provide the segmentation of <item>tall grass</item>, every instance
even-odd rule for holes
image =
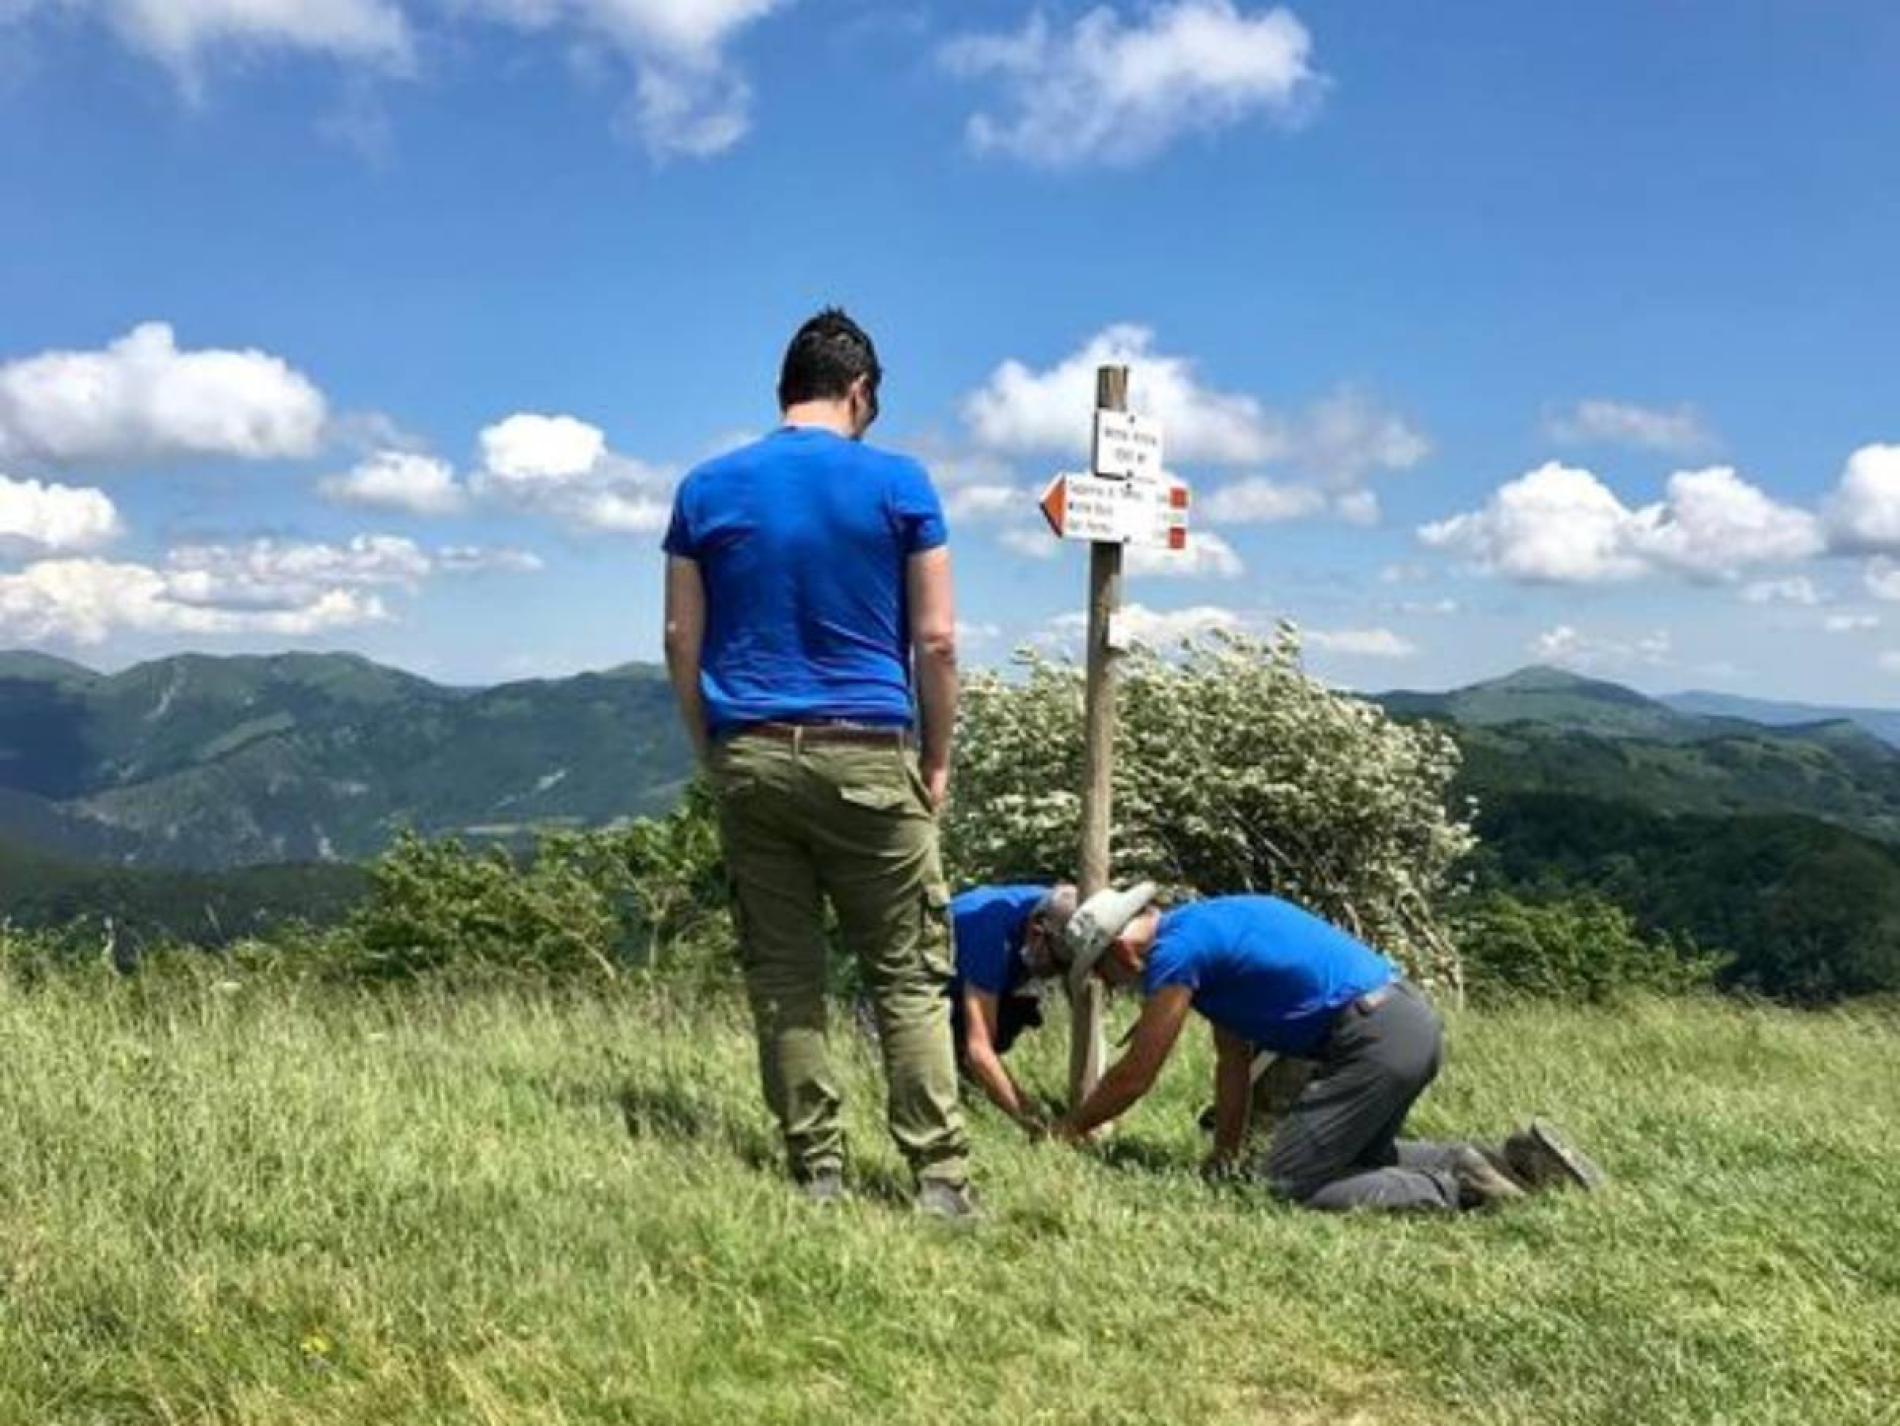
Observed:
[[[973,1110],[987,1222],[962,1233],[911,1216],[900,1166],[880,1131],[874,1056],[845,1028],[857,1199],[841,1211],[811,1209],[786,1192],[754,1084],[750,1033],[732,1005],[631,990],[610,997],[362,995],[289,986],[56,984],[0,994],[0,1423],[747,1422],[1847,1422],[1900,1420],[1900,1075],[1896,1024],[1873,1012],[1806,1015],[1706,1002],[1646,1003],[1619,1010],[1509,1009],[1455,1021],[1452,1062],[1416,1117],[1426,1133],[1498,1132],[1533,1109],[1555,1114],[1598,1154],[1616,1181],[1598,1197],[1552,1196],[1491,1216],[1442,1219],[1324,1218],[1198,1181],[1194,1112],[1205,1098],[1209,1056],[1199,1034],[1149,1101],[1096,1156],[1024,1144],[992,1115]],[[1060,1025],[1027,1050],[1028,1077],[1053,1091],[1063,1052]]]

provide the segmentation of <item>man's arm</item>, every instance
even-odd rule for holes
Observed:
[[[700,686],[701,652],[705,627],[705,595],[700,569],[696,561],[678,556],[667,557],[664,609],[664,646],[666,660],[679,711],[700,763],[706,762],[709,746],[703,697]]]
[[[921,769],[935,806],[941,807],[947,795],[958,693],[954,598],[949,547],[940,546],[909,556],[906,568],[908,608],[920,715]]]
[[[1167,986],[1148,998],[1133,1032],[1129,1048],[1107,1072],[1082,1105],[1073,1108],[1052,1130],[1060,1138],[1076,1142],[1103,1123],[1117,1118],[1149,1091],[1171,1051],[1191,1008],[1192,992],[1185,986]]]
[[[991,993],[966,986],[963,992],[965,1033],[964,1058],[970,1072],[991,1102],[1027,1130],[1036,1131],[1042,1127],[994,1048],[998,1019],[998,997]]]
[[[1208,1165],[1217,1169],[1233,1161],[1243,1145],[1250,1115],[1252,1045],[1218,1026],[1214,1028],[1216,1055],[1215,1080],[1215,1123],[1213,1148]]]

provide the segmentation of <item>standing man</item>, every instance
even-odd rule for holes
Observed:
[[[961,1067],[996,1107],[1034,1137],[1047,1130],[1042,1115],[1001,1062],[1021,1031],[1042,1026],[1039,981],[1061,974],[1061,930],[1076,910],[1076,887],[1066,883],[1052,887],[1040,885],[979,886],[957,894],[952,903],[957,974],[950,987],[952,1021]]]
[[[802,325],[787,348],[778,389],[782,425],[764,439],[695,468],[680,484],[666,540],[666,655],[679,708],[718,798],[722,843],[735,894],[741,958],[758,1036],[764,1094],[781,1127],[792,1176],[815,1202],[842,1199],[845,1150],[838,1086],[826,1056],[826,902],[835,910],[847,949],[860,960],[874,1003],[889,1086],[889,1130],[916,1175],[918,1208],[954,1220],[974,1213],[966,1185],[967,1140],[960,1110],[945,988],[952,975],[949,898],[940,863],[937,816],[947,794],[957,687],[952,581],[944,515],[928,476],[916,462],[862,443],[877,415],[881,371],[872,341],[843,311],[829,308]]]
[[[1263,1173],[1275,1193],[1314,1208],[1461,1210],[1522,1198],[1525,1188],[1568,1182],[1594,1188],[1602,1175],[1550,1126],[1536,1122],[1495,1157],[1469,1144],[1405,1141],[1398,1138],[1412,1104],[1437,1073],[1442,1057],[1442,1029],[1436,1013],[1388,961],[1341,930],[1288,902],[1268,896],[1233,896],[1190,904],[1164,915],[1148,905],[1155,888],[1147,882],[1127,892],[1102,892],[1081,907],[1066,929],[1073,978],[1098,973],[1113,986],[1140,986],[1146,1000],[1128,1049],[1086,1100],[1053,1128],[1058,1137],[1074,1141],[1122,1113],[1151,1087],[1192,1009],[1211,1021],[1216,1051],[1215,1145],[1208,1169],[1224,1173],[1241,1150],[1250,1107],[1250,1066],[1256,1049],[1318,1061],[1312,1081],[1274,1127]]]

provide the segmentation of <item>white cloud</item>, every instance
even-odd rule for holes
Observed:
[[[939,56],[952,73],[971,79],[996,79],[1003,92],[1003,113],[977,112],[967,125],[973,147],[1054,168],[1089,163],[1128,164],[1146,160],[1188,134],[1216,132],[1261,115],[1292,123],[1309,111],[1322,84],[1311,63],[1311,35],[1284,7],[1251,14],[1229,0],[1173,0],[1128,23],[1106,4],[1091,10],[1064,32],[1037,11],[1019,32],[965,36],[943,47]]]
[[[1900,445],[1871,444],[1854,452],[1824,508],[1832,548],[1843,553],[1900,553]]]
[[[1423,526],[1417,533],[1426,545],[1464,555],[1486,570],[1523,582],[1597,583],[1668,571],[1703,581],[1730,577],[1749,566],[1799,560],[1819,553],[1823,546],[1819,523],[1810,513],[1779,504],[1726,467],[1675,474],[1668,482],[1666,501],[1631,510],[1591,472],[1551,462],[1498,489],[1484,509]]]
[[[0,558],[95,550],[115,540],[124,529],[114,503],[101,490],[9,478],[0,474]]]
[[[519,413],[483,430],[479,438],[484,476],[490,483],[521,488],[565,483],[591,474],[604,459],[607,449],[604,433],[598,428],[572,417]]]
[[[550,511],[580,529],[606,534],[645,534],[663,530],[670,517],[670,504],[660,496],[632,490],[604,489],[574,492],[569,496],[549,502]]]
[[[179,350],[171,326],[155,322],[144,324],[100,351],[52,351],[0,365],[0,453],[64,465],[128,463],[208,456],[255,460],[313,456],[323,439],[327,407],[321,391],[280,358],[255,350]]]
[[[29,643],[54,640],[93,645],[120,631],[206,635],[257,633],[296,637],[383,621],[390,616],[380,597],[356,589],[328,588],[303,605],[241,608],[206,606],[178,596],[167,574],[147,566],[92,559],[42,560],[15,574],[0,574],[0,636]]]
[[[1546,435],[1566,444],[1605,444],[1624,445],[1690,457],[1710,452],[1718,443],[1698,412],[1687,404],[1664,410],[1601,398],[1583,400],[1545,420]]]
[[[1646,563],[1628,548],[1632,512],[1591,473],[1552,462],[1497,489],[1483,511],[1462,514],[1421,527],[1417,535],[1427,546],[1466,556],[1484,568],[1513,579],[1531,582],[1583,583],[1634,577],[1644,571]]]
[[[1787,603],[1805,606],[1815,606],[1825,601],[1812,579],[1806,576],[1794,576],[1786,578],[1753,582],[1743,588],[1740,595],[1744,601],[1753,604]]]
[[[469,485],[480,498],[497,500],[581,530],[604,533],[650,533],[664,528],[670,513],[671,474],[611,451],[601,429],[570,416],[518,413],[485,429],[480,435],[481,465]]]
[[[1137,642],[1155,649],[1168,650],[1185,640],[1218,632],[1264,635],[1280,622],[1264,611],[1205,604],[1174,610],[1157,610],[1136,602],[1127,605],[1115,615],[1114,634],[1119,640]],[[1304,646],[1330,655],[1380,659],[1402,659],[1414,656],[1419,651],[1412,642],[1385,628],[1319,630],[1297,629]],[[1050,621],[1038,642],[1073,647],[1086,636],[1087,614],[1077,611],[1060,615]]]
[[[1245,573],[1245,565],[1238,553],[1221,536],[1205,531],[1192,531],[1185,548],[1179,551],[1139,545],[1129,546],[1125,553],[1125,570],[1129,575],[1189,578],[1237,578]]]
[[[447,546],[435,553],[435,566],[445,573],[455,574],[511,573],[522,574],[539,572],[545,568],[545,561],[538,555],[530,551],[505,547],[495,548],[473,546]]]
[[[452,514],[464,508],[467,494],[456,481],[450,463],[424,454],[386,449],[372,454],[347,472],[320,480],[318,490],[328,499],[341,504],[429,516]]]
[[[52,640],[94,645],[119,632],[213,636],[251,633],[298,637],[390,620],[391,612],[378,590],[415,590],[432,574],[526,573],[542,568],[540,559],[527,551],[466,546],[444,548],[433,555],[400,536],[362,535],[342,544],[257,539],[233,544],[197,544],[173,548],[159,566],[91,558],[43,559],[0,577],[0,638],[33,642]]]
[[[1434,600],[1424,600],[1402,601],[1388,607],[1395,612],[1415,616],[1449,616],[1461,612],[1462,606],[1458,600],[1447,597]]]
[[[378,586],[417,587],[435,568],[432,559],[412,541],[398,536],[360,535],[341,545],[262,538],[239,544],[208,544],[181,546],[170,551],[164,569],[167,597],[189,605],[251,609],[294,609],[314,606],[329,592]]]
[[[1864,631],[1879,627],[1882,621],[1878,615],[1863,613],[1845,613],[1826,616],[1823,627],[1826,632],[1834,634]]]
[[[1723,578],[1746,566],[1797,561],[1820,553],[1825,546],[1820,523],[1811,513],[1778,503],[1726,466],[1676,474],[1669,478],[1666,503],[1636,511],[1637,545],[1653,562],[1699,579]]]
[[[1376,492],[1369,490],[1358,490],[1339,495],[1334,502],[1334,509],[1339,518],[1349,524],[1364,527],[1376,526],[1381,516],[1381,505]]]
[[[1255,465],[1284,461],[1310,477],[1307,482],[1284,483],[1256,475],[1222,486],[1197,505],[1208,518],[1225,523],[1256,523],[1304,517],[1326,508],[1326,491],[1344,492],[1336,507],[1343,518],[1364,524],[1376,518],[1376,501],[1357,493],[1356,486],[1377,472],[1407,469],[1428,454],[1429,442],[1401,418],[1378,407],[1361,394],[1343,389],[1294,417],[1272,410],[1250,394],[1216,390],[1202,383],[1191,359],[1157,350],[1153,330],[1133,323],[1108,327],[1052,367],[1038,370],[1017,359],[1005,360],[962,404],[962,413],[980,455],[1066,455],[1082,463],[1088,456],[1099,366],[1130,367],[1129,407],[1162,423],[1167,457],[1174,464]]]
[[[1218,524],[1272,523],[1303,518],[1324,510],[1326,502],[1322,493],[1309,486],[1280,483],[1265,477],[1255,476],[1220,486],[1204,497],[1197,496],[1194,503],[1194,517]]]
[[[1863,586],[1877,598],[1887,601],[1900,601],[1900,565],[1890,558],[1881,556],[1868,561],[1863,570]]]
[[[790,0],[438,0],[432,9],[446,12],[450,22],[479,18],[558,37],[572,59],[598,66],[605,55],[616,55],[628,70],[630,92],[619,127],[658,159],[711,156],[729,149],[750,129],[751,87],[728,53],[739,32]],[[411,17],[422,5],[395,0],[0,0],[0,25],[39,10],[82,10],[98,15],[127,46],[169,67],[189,96],[197,96],[208,60],[274,51],[323,55],[383,74],[408,74],[416,44]],[[373,147],[385,143],[381,112],[359,106],[325,122],[353,143],[367,135]]]
[[[998,543],[1013,554],[1042,561],[1053,560],[1060,555],[1063,542],[1046,528],[1018,526],[1002,530],[997,537]]]
[[[1291,439],[1293,459],[1334,489],[1353,488],[1377,472],[1411,469],[1431,453],[1430,441],[1401,417],[1377,406],[1366,395],[1346,388],[1320,401],[1299,419]]]
[[[566,28],[577,35],[612,46],[632,68],[633,90],[621,127],[657,159],[712,156],[730,149],[749,131],[752,94],[745,76],[732,63],[726,50],[738,33],[784,4],[786,0],[461,0],[461,8],[528,30]]]
[[[1139,603],[1130,603],[1115,614],[1114,633],[1121,639],[1138,642],[1154,648],[1168,648],[1185,639],[1218,630],[1238,630],[1244,626],[1244,617],[1237,611],[1219,606],[1205,605],[1170,611],[1155,610]],[[1051,623],[1052,630],[1061,636],[1079,639],[1087,633],[1087,615],[1075,612],[1059,616]]]
[[[1878,668],[1886,672],[1900,672],[1900,651],[1887,651],[1880,654],[1877,659]]]
[[[1401,659],[1415,656],[1418,651],[1416,644],[1389,630],[1382,628],[1332,630],[1302,629],[1299,635],[1306,646],[1328,653],[1370,658]]]
[[[974,523],[1019,513],[1034,506],[1035,498],[1032,492],[1012,485],[976,484],[946,487],[941,495],[947,518],[954,522]]]
[[[130,48],[169,67],[188,92],[197,92],[203,60],[217,51],[239,56],[272,49],[318,54],[400,70],[409,63],[412,35],[402,12],[394,0],[48,0],[37,6],[29,0],[12,6],[16,16],[40,9],[83,10],[97,15]],[[7,7],[0,5],[0,23],[10,18]]]
[[[1634,639],[1619,639],[1582,633],[1572,625],[1557,626],[1539,635],[1530,646],[1529,652],[1537,661],[1587,670],[1633,666],[1659,666],[1670,662],[1673,641],[1667,631],[1658,630]]]
[[[1081,458],[1088,454],[1096,392],[1096,369],[1107,364],[1131,366],[1130,408],[1162,421],[1168,455],[1176,461],[1239,464],[1263,462],[1284,455],[1290,445],[1285,425],[1251,396],[1213,391],[1199,384],[1191,360],[1154,351],[1154,333],[1146,327],[1123,324],[1109,327],[1057,365],[1039,373],[1015,358],[1002,362],[983,387],[966,398],[962,410],[976,442],[989,449],[1020,454],[1062,452]]]

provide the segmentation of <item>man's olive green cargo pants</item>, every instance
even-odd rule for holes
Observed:
[[[843,731],[816,726],[773,734],[745,731],[715,746],[711,759],[725,858],[734,889],[741,958],[758,1036],[764,1094],[782,1129],[792,1173],[799,1178],[842,1168],[845,1151],[839,1092],[826,1052],[826,900],[835,909],[846,949],[858,959],[873,1000],[888,1081],[890,1131],[919,1180],[965,1181],[968,1143],[960,1110],[946,989],[953,967],[948,905],[935,816],[913,752],[897,739],[850,741]]]

